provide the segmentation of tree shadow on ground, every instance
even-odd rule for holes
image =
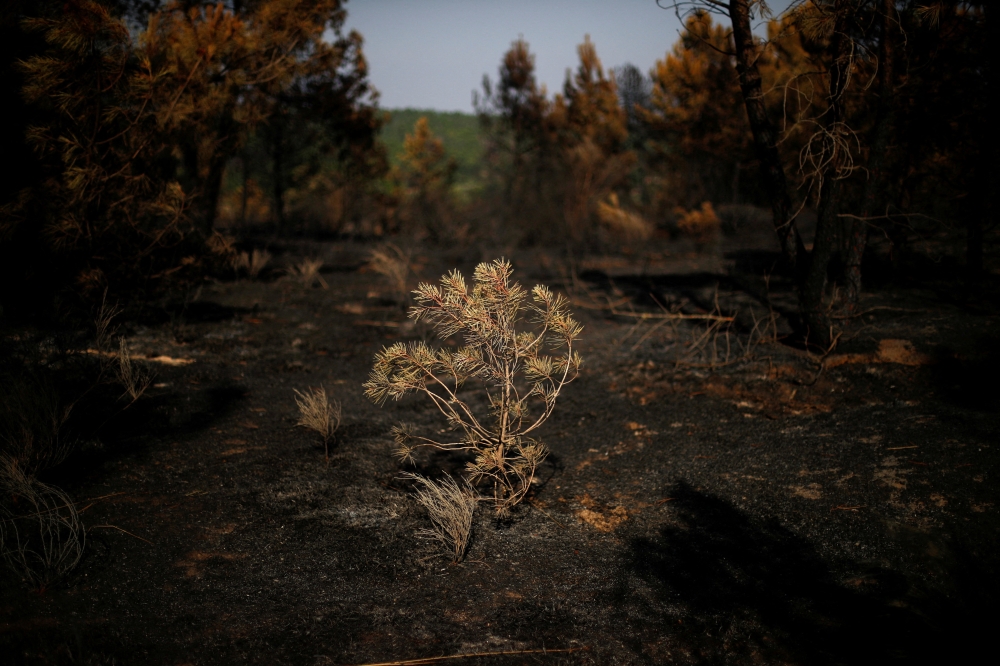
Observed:
[[[46,480],[59,485],[70,484],[74,480],[95,470],[100,470],[104,464],[123,455],[143,454],[155,446],[159,440],[174,438],[190,438],[213,427],[233,413],[246,399],[246,387],[230,382],[222,382],[206,387],[192,396],[179,391],[171,391],[142,398],[124,408],[114,387],[103,387],[74,409],[78,415],[67,426],[67,438],[76,443],[69,458],[46,473]]]
[[[810,543],[775,522],[755,520],[725,501],[679,482],[670,491],[677,520],[661,528],[658,538],[640,538],[631,542],[631,565],[640,580],[654,593],[643,595],[630,590],[622,600],[629,612],[644,616],[656,638],[641,635],[636,649],[649,655],[651,643],[674,658],[684,655],[693,663],[779,663],[824,664],[949,663],[972,643],[965,640],[972,611],[941,593],[933,592],[889,569],[841,561],[834,571]]]
[[[790,279],[779,278],[765,280],[761,274],[734,270],[727,273],[704,271],[686,273],[646,275],[640,274],[610,276],[598,269],[581,272],[580,278],[589,283],[591,289],[616,298],[627,297],[631,305],[641,308],[685,314],[709,314],[720,308],[723,314],[736,316],[732,323],[734,332],[748,334],[757,328],[757,318],[770,310],[787,321],[794,330],[801,326],[794,284]]]
[[[970,410],[996,414],[1000,407],[1000,387],[995,380],[1000,372],[1000,335],[980,335],[974,341],[975,357],[966,357],[947,345],[941,345],[934,349],[933,355],[934,361],[930,367],[937,394],[954,406]]]

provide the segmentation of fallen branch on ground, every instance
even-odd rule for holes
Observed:
[[[579,647],[575,648],[553,649],[513,650],[506,651],[488,652],[468,653],[404,660],[360,664],[356,666],[415,666],[433,664],[439,661],[483,657],[506,656],[534,654],[570,653],[590,649],[586,647]]]

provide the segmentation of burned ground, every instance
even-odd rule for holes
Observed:
[[[9,664],[352,664],[501,651],[515,654],[453,661],[482,664],[759,664],[960,663],[984,641],[997,594],[998,316],[987,294],[965,301],[943,283],[886,284],[864,298],[861,316],[846,321],[839,347],[827,355],[760,337],[744,357],[737,350],[763,315],[775,311],[778,337],[787,329],[781,275],[766,280],[746,267],[761,257],[706,258],[667,252],[639,267],[628,260],[593,259],[573,284],[539,255],[512,256],[521,283],[543,282],[572,293],[585,333],[580,346],[586,365],[541,433],[552,452],[531,498],[504,524],[479,511],[467,559],[456,566],[433,544],[414,537],[426,522],[394,457],[390,428],[402,420],[430,430],[444,426],[426,403],[411,398],[379,408],[366,401],[361,390],[376,352],[391,342],[427,338],[428,331],[410,325],[382,279],[364,268],[366,245],[343,242],[283,247],[288,256],[323,256],[329,288],[305,287],[287,277],[209,284],[179,309],[127,328],[129,344],[156,372],[155,385],[49,477],[75,497],[89,530],[85,559],[67,580],[39,595],[8,574],[0,587],[0,646]],[[327,465],[319,438],[296,427],[294,391],[322,385],[343,405],[343,422]],[[636,313],[663,314],[657,304],[691,314],[710,310],[716,302],[740,315],[728,340],[717,335],[691,351],[705,324],[637,318]],[[428,251],[417,256],[419,277],[432,279],[453,265]],[[425,473],[458,469],[464,461],[439,455],[416,460]]]

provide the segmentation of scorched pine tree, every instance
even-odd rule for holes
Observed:
[[[419,435],[405,425],[393,429],[401,459],[410,460],[418,448],[471,452],[475,458],[466,466],[472,483],[491,486],[496,515],[503,518],[524,498],[547,451],[543,444],[531,436],[551,415],[562,389],[578,376],[581,359],[573,347],[582,329],[568,311],[566,298],[539,284],[529,293],[511,280],[511,264],[502,259],[476,266],[471,289],[456,269],[442,278],[440,287],[422,282],[414,293],[417,304],[410,310],[410,318],[427,320],[442,340],[459,335],[465,345],[455,349],[434,349],[423,343],[395,344],[378,353],[369,380],[364,385],[367,397],[379,404],[412,392],[425,394],[448,421],[450,431],[459,434],[453,441],[443,441]],[[486,390],[490,406],[488,414],[475,414],[464,390],[468,381],[477,380]],[[529,330],[518,330],[527,322]]]

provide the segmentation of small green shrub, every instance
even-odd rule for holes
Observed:
[[[457,269],[442,278],[440,287],[422,283],[414,293],[417,305],[410,310],[410,318],[427,320],[443,340],[458,335],[465,345],[454,350],[434,349],[423,343],[395,344],[378,353],[364,392],[378,405],[411,392],[424,393],[447,420],[450,430],[458,435],[450,442],[417,435],[404,425],[393,429],[399,456],[409,461],[417,448],[472,452],[476,458],[467,467],[472,484],[490,484],[497,517],[505,517],[528,492],[538,466],[548,454],[543,444],[530,436],[550,417],[563,388],[577,377],[582,359],[572,348],[582,329],[568,311],[566,298],[539,284],[529,294],[519,284],[510,282],[511,264],[502,259],[476,266],[471,290]],[[488,414],[476,414],[467,399],[466,384],[473,379],[485,388],[489,401]],[[527,312],[532,330],[518,330]]]

